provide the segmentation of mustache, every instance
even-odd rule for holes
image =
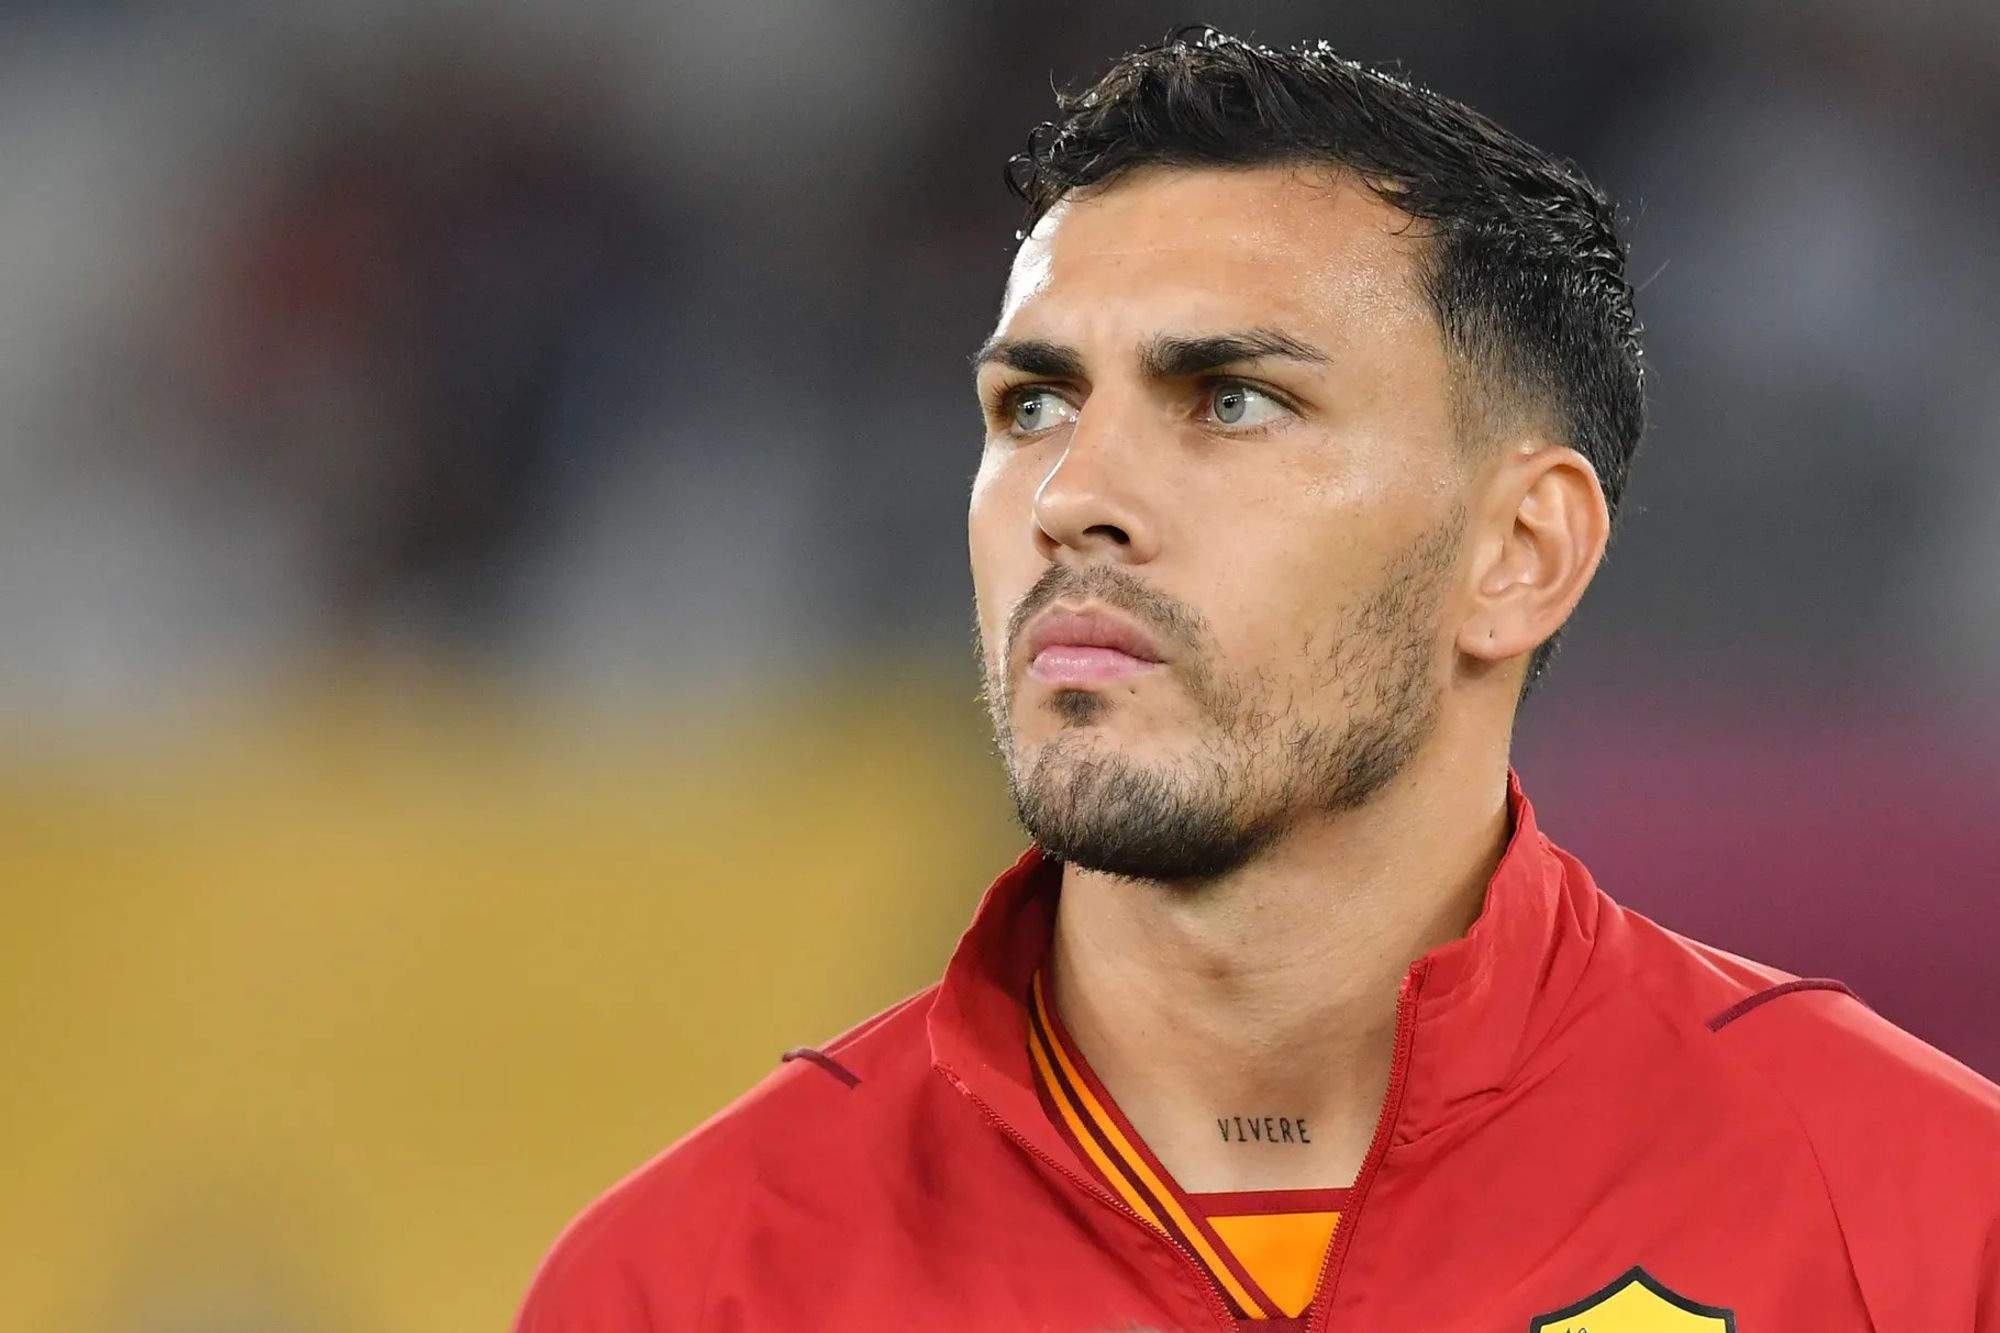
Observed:
[[[1207,640],[1207,624],[1197,612],[1147,586],[1142,581],[1113,566],[1098,565],[1079,568],[1052,564],[1019,600],[1008,617],[1005,632],[1005,660],[1011,661],[1029,620],[1060,598],[1091,599],[1127,614],[1157,634],[1166,643],[1186,649],[1197,648]]]

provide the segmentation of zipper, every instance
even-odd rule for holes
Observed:
[[[1331,1316],[1332,1297],[1376,1173],[1386,1152],[1400,1110],[1414,1034],[1414,1021],[1417,998],[1431,965],[1427,960],[1415,965],[1402,983],[1398,999],[1395,1042],[1388,1085],[1374,1135],[1352,1191],[1348,1209],[1344,1210],[1332,1245],[1323,1261],[1305,1327],[1307,1333],[1323,1333]]]
[[[975,1105],[989,1122],[1004,1133],[1028,1154],[1130,1220],[1150,1238],[1166,1244],[1184,1261],[1197,1277],[1210,1309],[1220,1321],[1218,1328],[1234,1331],[1238,1326],[1238,1318],[1224,1301],[1213,1278],[1197,1256],[1181,1243],[1147,1223],[1135,1210],[1084,1176],[1066,1166],[1036,1146],[994,1111],[946,1066],[938,1065],[938,1069],[957,1090]]]

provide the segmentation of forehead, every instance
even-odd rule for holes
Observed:
[[[1144,335],[1172,328],[1276,326],[1295,330],[1309,327],[1333,349],[1364,334],[1379,338],[1398,329],[1430,331],[1433,321],[1416,281],[1425,225],[1396,209],[1350,175],[1320,168],[1263,166],[1250,168],[1147,168],[1066,198],[1045,216],[1019,248],[1009,275],[998,331],[1010,336],[1063,335],[1077,341],[1128,331]]]

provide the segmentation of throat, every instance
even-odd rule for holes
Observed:
[[[1220,1140],[1225,1143],[1297,1144],[1302,1147],[1310,1146],[1311,1142],[1306,1117],[1261,1115],[1252,1112],[1247,1118],[1240,1114],[1215,1117]]]
[[[1183,1188],[1197,1193],[1346,1188],[1354,1183],[1372,1140],[1379,1107],[1379,1098],[1365,1110],[1347,1116],[1333,1110],[1312,1115],[1220,1113],[1200,1118],[1170,1113],[1163,1107],[1128,1100],[1124,1108],[1135,1129]]]
[[[1135,1119],[1099,1077],[1051,1008],[1042,973],[1035,974],[1029,999],[1029,1055],[1048,1120],[1075,1151],[1079,1166],[1146,1223],[1191,1247],[1232,1309],[1248,1319],[1297,1318],[1308,1308],[1372,1132],[1346,1134],[1339,1114],[1293,1109],[1281,1113],[1261,1109],[1269,1100],[1247,1097],[1247,1105],[1196,1118],[1147,1101]]]
[[[1387,1081],[1387,1066],[1362,1074],[1359,1083],[1324,1051],[1311,1052],[1269,1074],[1266,1052],[1211,1056],[1189,1061],[1152,1059],[1128,1068],[1115,1053],[1109,1064],[1086,1057],[1054,1007],[1048,978],[1039,973],[1034,981],[1032,1053],[1057,1121],[1065,1121],[1079,1144],[1123,1143],[1184,1190],[1203,1193],[1336,1189],[1352,1185],[1370,1146]]]

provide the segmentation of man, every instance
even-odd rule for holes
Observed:
[[[560,1239],[525,1303],[520,1333],[637,1333],[641,1330],[1070,1330],[1235,1328],[1634,1333],[2000,1330],[2000,1090],[1876,1017],[1834,981],[1800,980],[1677,937],[1613,903],[1540,829],[1508,759],[1515,707],[1601,560],[1643,417],[1637,329],[1611,208],[1576,172],[1450,101],[1317,48],[1271,52],[1201,29],[1123,58],[1012,165],[1031,217],[977,372],[987,434],[968,525],[986,695],[1020,819],[1036,844],[991,887],[941,983],[798,1059],[595,1204]]]

